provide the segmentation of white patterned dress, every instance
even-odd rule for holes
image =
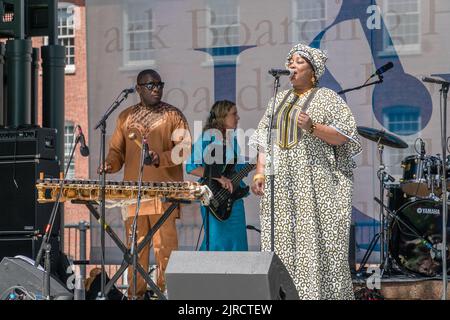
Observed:
[[[349,234],[351,221],[353,181],[353,170],[356,166],[352,157],[361,152],[361,147],[354,118],[347,104],[333,90],[319,87],[306,112],[315,123],[331,126],[350,139],[342,146],[333,146],[304,130],[298,129],[296,124],[297,114],[311,93],[299,97],[290,90],[280,92],[276,98],[273,145],[275,181],[275,215],[274,250],[286,266],[297,288],[300,299],[354,299],[351,277],[348,260]],[[263,251],[271,251],[271,235],[269,179],[266,179],[265,192],[261,200],[261,242]],[[267,132],[272,100],[255,133],[250,140],[250,146],[266,149],[266,176],[268,173],[272,152],[267,147]]]

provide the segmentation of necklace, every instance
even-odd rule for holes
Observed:
[[[299,98],[309,93],[313,88],[311,88],[302,93],[298,93],[294,90],[296,89],[294,89],[293,93],[299,97]]]

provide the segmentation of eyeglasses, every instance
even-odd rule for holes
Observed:
[[[151,91],[156,88],[159,90],[164,88],[164,82],[147,82],[149,83],[138,84],[139,86],[143,86],[149,90],[150,91]]]

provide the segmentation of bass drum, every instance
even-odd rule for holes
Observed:
[[[409,228],[397,219],[392,220],[389,245],[390,253],[397,263],[404,271],[431,277],[442,274],[442,256],[441,252],[442,248],[442,217],[441,213],[442,209],[442,203],[426,199],[421,199],[404,204],[397,212],[397,217],[407,224]],[[450,234],[447,222],[447,266],[450,266],[450,261],[448,257]]]

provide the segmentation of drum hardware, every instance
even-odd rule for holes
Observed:
[[[447,120],[447,100],[450,82],[428,77],[423,77],[421,81],[437,84],[441,86],[440,93],[440,122],[441,136],[442,158],[443,169],[441,178],[442,182],[442,231],[442,256],[446,257],[447,243],[447,232],[446,232],[448,208],[447,199],[447,171],[445,168],[445,162],[447,158]],[[443,276],[442,283],[442,299],[447,301],[447,288],[448,284],[447,279],[447,259],[442,259],[442,272]]]
[[[441,193],[439,180],[440,174],[440,167],[441,167],[439,158],[432,156],[422,155],[414,155],[406,157],[402,162],[403,175],[400,181],[402,189],[407,195],[425,198],[426,197],[433,196],[437,193]]]
[[[363,258],[360,266],[357,272],[359,275],[364,268],[378,241],[380,241],[380,263],[381,275],[382,277],[385,271],[390,269],[389,253],[385,252],[386,246],[386,230],[388,230],[388,222],[385,218],[384,209],[385,208],[384,201],[384,191],[386,188],[386,183],[389,181],[394,183],[395,179],[385,171],[385,166],[383,160],[384,145],[395,148],[407,148],[408,144],[394,135],[388,133],[383,130],[379,130],[371,128],[358,126],[357,129],[360,135],[368,139],[377,143],[380,164],[377,172],[377,176],[380,182],[380,196],[381,202],[379,215],[380,227],[380,231],[373,237]]]

